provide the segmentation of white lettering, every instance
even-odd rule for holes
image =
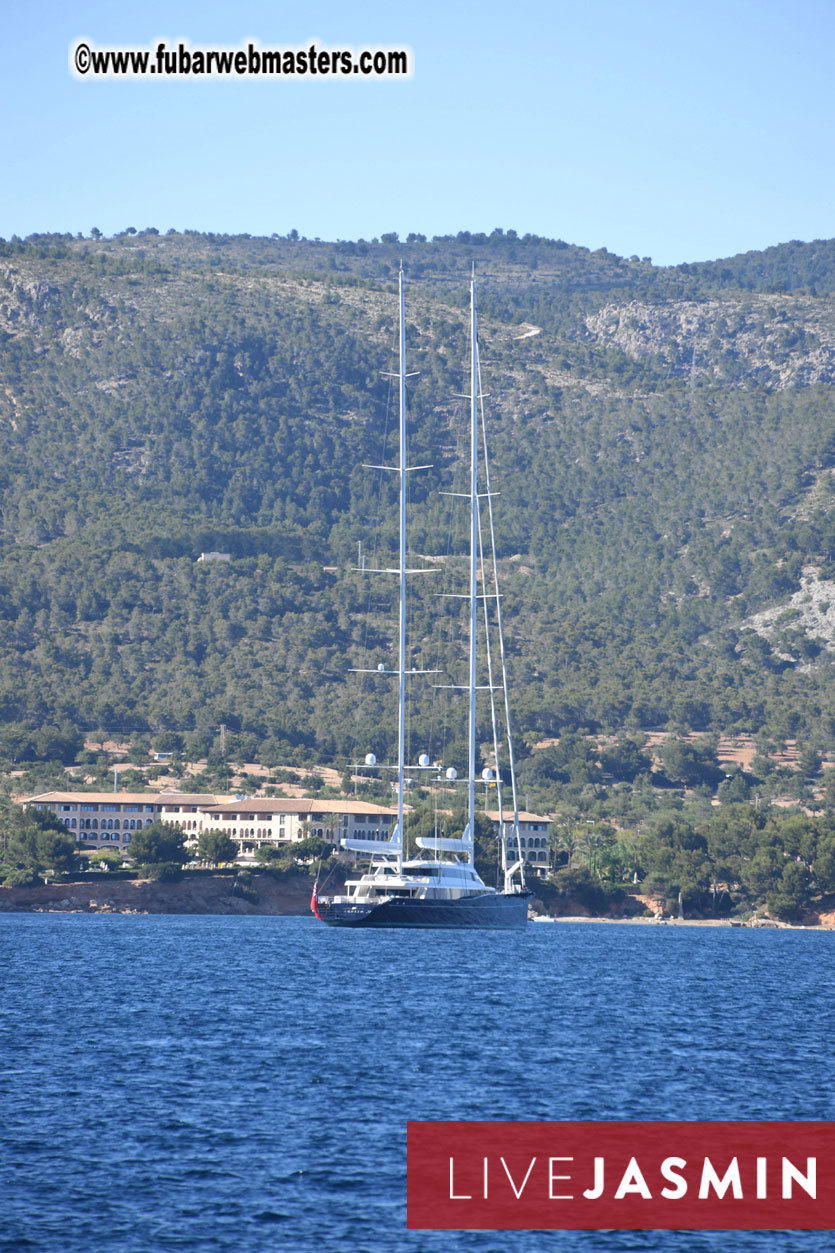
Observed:
[[[629,1194],[639,1194],[645,1199],[652,1199],[652,1194],[642,1174],[635,1158],[632,1157],[628,1166],[615,1193],[614,1199],[618,1200]]]
[[[716,1193],[719,1199],[723,1198],[729,1187],[732,1187],[734,1199],[741,1199],[743,1194],[739,1168],[738,1159],[734,1156],[724,1175],[720,1180],[709,1158],[705,1159],[698,1196],[700,1200],[707,1199],[712,1186]]]
[[[450,1182],[449,1191],[449,1200],[468,1200],[472,1199],[471,1195],[456,1195],[454,1192],[454,1159],[450,1156],[449,1163]]]
[[[671,1183],[677,1184],[674,1188],[662,1188],[661,1194],[665,1199],[672,1200],[680,1199],[687,1193],[687,1180],[672,1167],[676,1167],[681,1171],[686,1165],[686,1160],[679,1157],[668,1157],[662,1163],[660,1169],[661,1176]]]
[[[604,1175],[605,1159],[601,1157],[595,1157],[594,1162],[594,1181],[593,1188],[585,1190],[583,1194],[586,1199],[593,1200],[597,1199],[602,1195],[604,1186]]]
[[[806,1158],[806,1175],[802,1174],[785,1156],[782,1160],[782,1195],[784,1199],[792,1199],[792,1182],[797,1182],[800,1186],[812,1199],[816,1199],[816,1158]]]
[[[529,1178],[534,1165],[536,1161],[536,1157],[532,1158],[527,1171],[521,1185],[518,1190],[505,1160],[502,1156],[500,1160],[513,1190],[516,1200],[520,1199]]]
[[[562,1181],[571,1179],[571,1175],[558,1175],[554,1173],[554,1164],[558,1162],[572,1162],[574,1157],[549,1157],[549,1200],[573,1200],[573,1194],[555,1194],[553,1189],[555,1181],[559,1180]]]
[[[756,1160],[756,1195],[757,1199],[767,1199],[767,1159],[759,1156]]]

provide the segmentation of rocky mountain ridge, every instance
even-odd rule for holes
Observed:
[[[800,613],[794,624],[809,648],[758,652],[749,639],[805,594],[803,569],[816,569],[822,604],[834,571],[835,523],[827,486],[835,463],[835,251],[828,240],[674,269],[510,232],[425,239],[337,242],[146,232],[104,240],[49,236],[0,244],[0,592],[0,720],[17,734],[66,719],[84,728],[190,731],[220,725],[335,762],[380,734],[390,696],[374,691],[357,698],[351,673],[391,646],[388,592],[369,594],[354,571],[358,543],[384,551],[393,543],[391,492],[361,468],[385,463],[393,403],[384,373],[396,358],[395,273],[402,257],[408,277],[409,406],[413,457],[433,468],[411,484],[412,548],[441,555],[451,592],[465,540],[445,497],[462,470],[468,274],[476,264],[494,469],[502,494],[497,517],[517,725],[548,735],[563,727],[684,726],[695,730],[835,734],[835,692],[828,648],[813,645],[823,622]],[[411,654],[428,668],[458,651],[458,626],[419,590],[412,607]],[[207,548],[231,552],[223,571],[195,564]]]

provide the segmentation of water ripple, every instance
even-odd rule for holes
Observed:
[[[832,1239],[825,1233],[606,1232],[410,1232],[405,1229],[405,1126],[407,1119],[780,1119],[833,1119],[833,937],[819,933],[565,925],[513,934],[335,932],[306,919],[53,916],[2,916],[4,968],[0,1016],[0,1184],[3,1196],[2,1253],[274,1253],[540,1253],[649,1250],[676,1253],[823,1253]]]

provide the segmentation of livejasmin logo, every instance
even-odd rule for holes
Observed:
[[[722,1177],[707,1156],[698,1170],[698,1200],[710,1200],[712,1195],[721,1200],[728,1192],[736,1199],[744,1199],[744,1190],[739,1160],[734,1156]],[[615,1201],[634,1195],[651,1201],[654,1195],[636,1158],[632,1157],[624,1171],[620,1165],[614,1167],[614,1178],[617,1184],[611,1194]],[[572,1175],[554,1173],[557,1169],[575,1161],[574,1157],[550,1157],[541,1163],[533,1186],[546,1184],[548,1201],[573,1201],[576,1194],[555,1191],[556,1186],[564,1187],[572,1181]],[[657,1168],[658,1175],[671,1186],[660,1186],[660,1196],[668,1200],[679,1200],[687,1194],[690,1185],[687,1176],[679,1173],[693,1166],[682,1157],[666,1157]],[[803,1173],[789,1159],[782,1157],[782,1198],[791,1200],[793,1184],[797,1183],[813,1200],[816,1196],[816,1158],[807,1158]],[[538,1161],[536,1157],[531,1158],[523,1177],[517,1184],[507,1160],[502,1157],[492,1165],[499,1177],[499,1187],[509,1185],[516,1200],[522,1199]],[[596,1156],[593,1161],[593,1185],[582,1191],[582,1198],[595,1202],[606,1194],[607,1160]],[[768,1199],[769,1158],[759,1156],[756,1160],[755,1193],[757,1199]],[[454,1188],[455,1157],[449,1157],[449,1200],[473,1200],[472,1194],[455,1193]],[[482,1199],[487,1200],[490,1196],[491,1162],[488,1157],[482,1157]]]
[[[408,1225],[412,1228],[618,1229],[835,1228],[835,1122],[755,1122],[440,1123],[410,1123],[408,1127]]]

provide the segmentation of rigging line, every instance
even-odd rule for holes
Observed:
[[[354,715],[354,737],[351,758],[357,761],[361,719],[366,711],[369,694],[373,691],[372,679],[365,675],[360,681],[360,692]],[[372,565],[377,565],[376,555],[379,549],[382,511],[382,497],[384,474],[380,469],[377,479],[376,503],[373,518],[372,541]],[[385,464],[392,406],[393,379],[389,376],[384,411],[384,425],[381,464]],[[363,653],[367,655],[369,634],[371,626],[371,603],[374,590],[373,582],[369,578],[363,629]],[[391,351],[396,351],[396,337]]]
[[[404,726],[403,767],[412,760],[412,708],[414,703],[412,685],[404,680],[403,689],[404,711]],[[404,602],[404,648],[403,663],[404,669],[408,669],[407,660],[412,657],[413,629],[413,619],[412,598],[415,594],[409,595],[409,584],[407,580]],[[406,553],[411,552],[410,543],[412,495],[410,477],[407,473],[404,479],[406,529],[405,534]],[[406,851],[405,834],[406,813],[404,805],[402,841],[405,856]],[[407,448],[404,455],[408,464],[408,437]]]
[[[493,681],[492,650],[489,619],[488,601],[486,595],[482,601],[484,622],[485,650],[490,698],[491,718],[493,746],[496,774],[497,801],[499,813],[499,831],[501,832],[503,810],[502,801],[501,764],[499,746],[495,693]],[[483,586],[485,585],[487,573],[485,569],[481,512],[480,502],[476,501],[479,559]],[[485,803],[489,792],[489,786],[486,790]]]
[[[496,881],[498,886],[500,874],[504,869],[502,854],[502,833],[503,807],[501,773],[495,694],[493,682],[492,651],[489,618],[488,599],[484,595],[482,602],[484,621],[485,649],[490,697],[491,719],[496,779],[498,814],[498,827],[499,837],[496,848],[497,863],[496,872]],[[484,561],[483,540],[480,502],[477,498],[476,505],[478,532],[479,559],[481,570],[482,584],[486,587],[486,571]],[[489,780],[485,780],[485,817],[487,817],[487,809],[489,798]]]
[[[493,580],[496,593],[496,619],[498,632],[507,736],[513,807],[513,831],[518,858],[521,862],[521,853],[518,799],[512,733],[505,647],[502,617],[501,598],[498,594],[499,589],[493,508],[492,503],[490,474],[486,435],[486,422],[481,382],[480,355],[476,359],[481,422],[482,443],[484,452],[485,484],[487,492],[488,512],[490,531]],[[521,881],[524,887],[524,864],[521,866]]]
[[[434,633],[435,661],[433,668],[448,674],[446,659],[452,654],[452,628],[445,615],[435,618],[439,629]],[[446,548],[442,565],[442,588],[452,587],[452,576],[450,560],[457,518],[461,517],[450,498],[442,507],[446,520]],[[430,723],[433,735],[438,709],[441,709],[441,750],[438,756],[444,762],[448,738],[450,715],[450,700],[439,698],[439,688],[434,684],[430,709]],[[459,424],[453,420],[456,441],[454,452],[453,488],[457,486],[462,464],[462,450]],[[460,412],[460,404],[454,411],[454,416]],[[434,757],[430,746],[427,750]]]
[[[452,486],[457,486],[466,469],[466,425],[460,421],[463,407],[459,404],[453,414],[455,437],[455,467]],[[449,520],[447,554],[448,559],[464,542],[464,515],[450,497],[447,507]],[[463,622],[460,614],[454,613],[445,621],[447,658],[463,654]],[[460,699],[444,698],[443,706],[445,713],[443,755],[445,761],[450,736],[454,737],[453,722],[460,723]],[[453,562],[447,560],[447,586],[451,588],[454,584]],[[457,765],[460,769],[464,764],[459,761]],[[445,670],[450,671],[448,660]]]
[[[334,861],[321,884],[322,889],[326,888],[330,880],[334,875],[337,863]],[[317,870],[317,884],[318,882],[318,878],[321,868],[321,859],[320,857],[319,870]]]

